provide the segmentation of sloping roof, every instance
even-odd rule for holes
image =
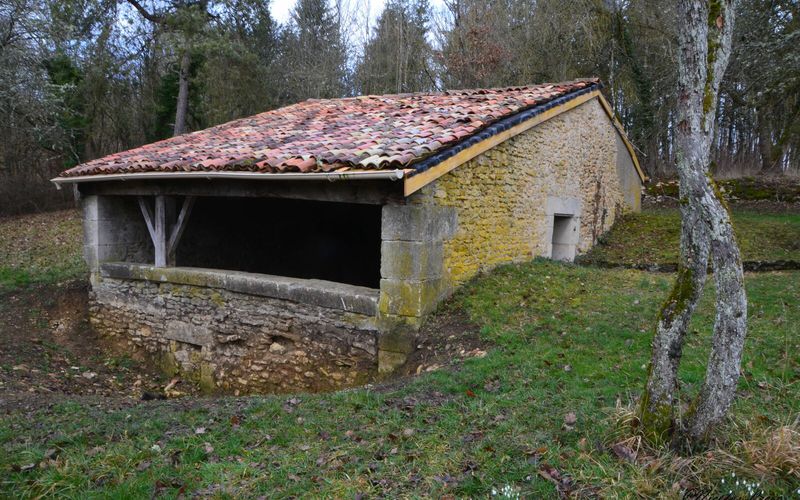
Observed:
[[[509,122],[598,89],[600,84],[595,78],[562,83],[504,88],[390,95],[307,101],[107,156],[72,168],[60,174],[65,177],[154,172],[316,172],[410,169],[412,174],[425,170],[451,153],[455,154],[461,145],[469,144]]]

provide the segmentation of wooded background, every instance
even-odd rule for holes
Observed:
[[[256,0],[174,0],[170,2],[126,0],[0,0],[0,214],[45,210],[70,203],[72,192],[56,192],[48,180],[64,169],[87,160],[171,136],[182,129],[175,124],[180,95],[185,97],[185,130],[195,130],[311,98],[529,84],[597,76],[607,85],[604,91],[640,153],[640,160],[652,177],[674,176],[674,135],[677,72],[675,0],[447,0],[442,8],[432,9],[426,0],[389,0],[377,20],[369,20],[365,1],[298,0],[287,23],[277,23],[271,16],[268,2]],[[715,175],[800,175],[800,3],[795,0],[742,0],[734,35],[734,53],[719,96],[718,133],[712,148]]]

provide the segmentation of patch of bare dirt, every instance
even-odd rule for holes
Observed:
[[[88,324],[88,282],[74,281],[56,285],[33,286],[0,294],[0,414],[44,410],[64,401],[75,400],[106,409],[132,406],[148,400],[163,399],[175,388],[184,396],[197,396],[199,391],[192,384],[175,379],[167,379],[154,367],[126,356],[118,356]],[[410,355],[407,363],[390,379],[376,387],[385,390],[404,384],[408,377],[439,369],[456,369],[465,358],[484,356],[489,346],[480,336],[478,327],[472,323],[463,311],[448,308],[432,316],[423,326],[417,336],[416,351]],[[217,398],[191,398],[181,398],[175,404],[201,405],[214,404]],[[434,400],[443,396],[434,394],[429,397]]]
[[[435,370],[450,365],[454,365],[467,358],[485,356],[490,344],[481,338],[478,326],[472,323],[464,311],[448,307],[442,312],[435,314],[424,323],[417,336],[416,345],[416,351],[410,355],[405,365],[401,368],[399,375],[412,375]]]
[[[155,370],[124,356],[114,356],[104,349],[102,339],[90,328],[87,318],[88,283],[78,281],[55,285],[29,287],[0,295],[0,412],[22,411],[43,408],[67,399],[98,401],[111,405],[132,403],[141,399],[146,392],[158,398],[167,382]]]

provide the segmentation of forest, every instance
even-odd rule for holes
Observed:
[[[505,0],[501,1],[449,0],[434,5],[426,0],[388,0],[377,18],[368,16],[368,0],[297,0],[286,23],[276,21],[266,0],[1,0],[0,5],[0,214],[40,211],[72,204],[72,192],[57,192],[48,181],[65,168],[118,151],[309,99],[392,93],[443,91],[449,89],[513,86],[595,76],[603,79],[606,95],[638,151],[641,162],[653,179],[674,177],[677,68],[677,28],[674,0]],[[733,54],[719,94],[716,136],[712,147],[713,171],[716,177],[799,175],[800,166],[800,3],[795,0],[741,0],[735,25]]]

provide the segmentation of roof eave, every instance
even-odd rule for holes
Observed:
[[[403,179],[408,171],[401,169],[392,170],[356,171],[328,172],[311,172],[305,173],[297,172],[275,173],[224,171],[226,172],[207,172],[203,171],[191,172],[153,172],[110,174],[101,174],[81,176],[57,177],[51,180],[59,190],[63,184],[78,184],[82,183],[143,180],[169,180],[204,179],[208,180],[221,179],[233,179],[271,181],[336,181],[359,180],[383,180],[394,181]]]

